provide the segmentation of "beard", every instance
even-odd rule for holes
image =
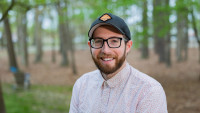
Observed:
[[[118,57],[118,56],[110,54],[100,53],[99,56],[98,54],[96,59],[92,54],[92,53],[91,51],[92,58],[96,66],[102,73],[106,74],[110,74],[116,72],[123,64],[125,60],[126,56],[126,52],[125,50],[121,58]],[[115,62],[114,66],[111,66],[102,64],[101,60],[103,59],[100,59],[105,57],[109,57],[114,59],[115,61]]]

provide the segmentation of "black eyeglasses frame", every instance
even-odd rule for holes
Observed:
[[[119,48],[121,46],[121,42],[123,39],[126,43],[127,41],[127,39],[120,37],[111,37],[107,39],[99,38],[90,38],[89,40],[92,48],[97,49],[99,49],[103,47],[104,46],[104,42],[107,42],[107,44],[109,47],[110,48]],[[120,39],[120,43],[118,47],[110,47],[109,43],[108,42],[109,39],[113,39],[114,38]],[[91,43],[92,39],[102,39],[103,41],[102,46],[101,46],[97,48],[93,47]]]

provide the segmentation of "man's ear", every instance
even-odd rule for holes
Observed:
[[[91,47],[90,41],[88,41],[88,46]]]
[[[127,53],[131,50],[132,44],[133,43],[132,40],[129,40],[126,45],[126,53]]]

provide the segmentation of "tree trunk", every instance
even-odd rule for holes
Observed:
[[[169,19],[170,11],[169,4],[169,0],[154,0],[153,7],[154,5],[153,14],[153,28],[154,32],[153,32],[155,48],[155,52],[159,55],[159,62],[162,62],[169,66],[171,65],[171,56],[170,49],[171,51],[170,42],[170,24]]]
[[[76,62],[75,57],[74,51],[75,52],[73,44],[72,45],[71,53],[72,61],[72,65],[73,75],[74,73],[76,76],[77,73],[76,63],[75,60]]]
[[[75,75],[79,72],[77,72],[76,64],[75,55],[75,51],[73,39],[74,37],[74,32],[69,28],[71,27],[67,26],[68,28],[68,33],[67,31],[68,36],[68,40],[69,44],[68,43],[71,54],[71,59],[72,57],[71,61],[72,69],[74,75]]]
[[[9,20],[10,19],[6,18],[4,20],[4,26],[6,34],[7,42],[7,47],[9,59],[10,68],[11,67],[13,66],[18,69],[17,60],[16,62],[15,52],[12,40],[12,36],[10,26]]]
[[[191,13],[190,11],[192,18],[192,27],[197,41],[199,46],[199,64],[200,62],[200,38],[198,34],[197,26],[196,21],[193,10],[193,6],[191,9]]]
[[[180,0],[178,0],[176,1],[177,9],[177,52],[176,50],[177,54],[177,61],[180,62],[184,60],[187,60],[187,52],[188,46],[187,48],[188,40],[188,10],[186,4]]]
[[[165,62],[165,41],[164,36],[165,38],[163,31],[164,30],[160,28],[165,28],[165,26],[163,26],[163,23],[165,10],[163,10],[165,6],[165,2],[162,0],[154,0],[153,3],[153,8],[154,6],[153,13],[153,28],[154,30],[153,34],[154,38],[154,46],[155,44],[154,48],[155,52],[159,55],[159,62]],[[161,8],[162,6],[162,10]]]
[[[148,22],[147,17],[148,19],[147,14],[147,0],[144,0],[143,3],[143,11],[142,15],[143,13],[142,24],[143,30],[142,41],[141,46],[142,54],[142,58],[146,58],[145,59],[149,57],[148,42]]]
[[[67,52],[68,50],[67,46],[68,44],[67,39],[67,35],[69,34],[66,34],[68,28],[67,27],[67,20],[66,16],[67,17],[65,14],[67,13],[63,10],[67,7],[66,3],[62,3],[66,6],[64,7],[62,7],[60,1],[57,5],[57,10],[59,17],[59,29],[60,45],[60,51],[62,56],[62,60],[61,65],[64,66],[68,66],[69,64],[68,56]]]
[[[21,56],[22,62],[27,68],[28,64],[28,56],[27,41],[27,21],[26,14],[26,10],[21,10],[23,9],[19,10],[18,9],[17,24],[17,29],[18,33],[17,31],[18,41],[19,41],[18,44],[19,48],[19,52]]]
[[[51,46],[51,59],[52,63],[55,63],[56,61],[56,50],[55,45],[56,47],[56,43],[55,40],[56,42],[55,38],[56,36],[54,32],[53,31],[50,33],[52,41]],[[52,22],[54,21],[53,15],[49,12],[48,15],[49,13],[49,17]],[[51,24],[52,27],[51,28],[55,27],[53,26],[55,25]]]
[[[166,11],[165,14],[165,21],[164,21],[166,32],[165,37],[166,35],[165,40],[166,38],[165,45],[165,56],[166,54],[165,58],[165,62],[168,67],[172,66],[171,65],[171,47],[170,34],[170,30],[171,28],[169,20],[170,12],[169,0],[165,0]]]
[[[10,27],[9,19],[7,18],[5,18],[4,21],[4,26],[6,34],[7,40],[7,48],[9,59],[10,69],[12,73],[13,71],[16,83],[18,89],[23,89],[23,87],[24,81],[23,81],[25,77],[25,74],[21,71],[20,70],[18,67],[17,60],[16,60],[14,48],[12,40],[12,35]]]
[[[166,37],[166,44],[165,51],[166,57],[165,58],[165,62],[169,68],[171,65],[171,46],[170,35],[169,33]]]
[[[51,37],[52,35],[52,53],[51,51],[52,55],[51,60],[54,64],[56,61],[56,57],[55,44],[55,38],[52,33]]]
[[[43,16],[41,14],[42,11],[39,11],[39,9],[36,9],[35,20],[34,18],[35,22],[34,33],[34,38],[36,42],[35,41],[36,47],[36,53],[35,62],[37,63],[42,61],[43,50],[42,49],[42,26]]]
[[[3,92],[1,83],[1,79],[0,81],[0,113],[6,113],[5,102],[4,103]]]
[[[60,23],[59,26],[59,34],[60,38],[61,50],[62,60],[61,65],[64,66],[68,66],[69,64],[68,56],[67,49],[68,51],[67,46],[67,42],[66,38],[67,36],[65,34],[66,30],[65,32],[66,28],[63,24]]]
[[[2,48],[4,48],[6,44],[5,43],[5,37],[6,39],[5,34],[5,30],[3,30],[2,35],[0,38],[0,44]]]
[[[199,65],[200,63],[200,42],[199,44]]]
[[[0,37],[0,47],[3,48],[3,44],[4,46],[3,41],[3,37],[4,36]]]

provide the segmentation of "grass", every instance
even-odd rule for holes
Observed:
[[[2,85],[3,89],[3,94],[7,113],[67,113],[69,110],[70,100],[71,98],[72,86],[56,86],[44,85],[32,85],[30,90],[22,91],[14,91],[11,86],[12,85],[6,84],[4,84]]]

